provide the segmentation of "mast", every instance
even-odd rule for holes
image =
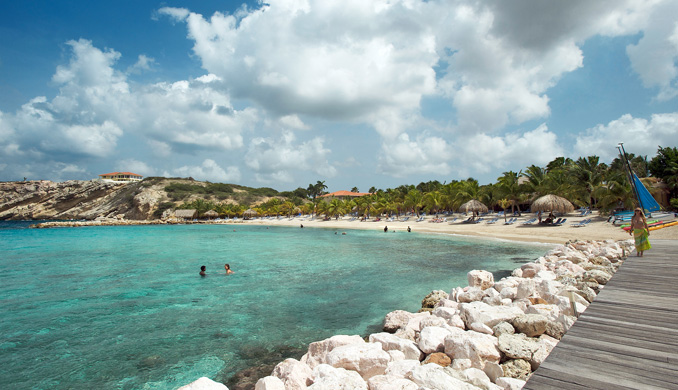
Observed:
[[[617,148],[620,152],[620,157],[626,168],[628,178],[639,206],[640,208],[644,210],[643,204],[637,187],[635,183],[633,172],[630,166],[627,155],[623,146],[623,143],[619,143]]]

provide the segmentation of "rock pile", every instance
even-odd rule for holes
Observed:
[[[256,390],[323,390],[350,389],[389,390],[452,389],[480,390],[520,389],[534,370],[538,368],[565,333],[610,279],[632,248],[631,241],[617,242],[609,241],[575,242],[556,247],[544,256],[515,270],[512,275],[496,282],[490,272],[477,270],[468,273],[468,287],[455,288],[448,294],[442,291],[435,291],[424,299],[422,312],[414,313],[398,310],[385,315],[384,332],[369,335],[366,340],[358,336],[340,335],[309,344],[308,352],[299,360],[288,359],[278,364],[271,375],[257,381]],[[226,389],[224,385],[202,378],[180,389]]]

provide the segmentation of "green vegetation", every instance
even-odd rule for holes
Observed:
[[[183,209],[196,208],[201,216],[208,210],[214,210],[222,217],[242,216],[243,212],[249,208],[254,208],[259,215],[288,216],[299,213],[324,215],[327,219],[351,213],[358,215],[398,215],[410,212],[418,215],[423,212],[436,213],[458,210],[463,203],[473,199],[484,202],[490,209],[512,211],[527,210],[534,199],[547,194],[555,194],[566,198],[577,207],[597,208],[604,213],[619,208],[633,208],[635,200],[622,162],[618,157],[608,165],[601,162],[596,155],[575,159],[559,157],[542,167],[533,165],[519,171],[505,171],[493,184],[481,185],[473,178],[445,183],[434,180],[412,185],[404,185],[384,190],[373,187],[369,189],[370,195],[345,200],[333,199],[326,201],[319,197],[327,190],[324,180],[309,184],[306,189],[300,187],[293,191],[279,192],[269,187],[253,188],[232,184],[188,182],[175,182],[164,187],[168,195],[175,202],[185,199],[192,195],[202,195],[200,199],[176,206]],[[659,147],[657,155],[649,161],[646,156],[629,155],[631,166],[651,192],[663,191],[653,184],[660,180],[668,186],[670,206],[678,209],[678,149]],[[160,205],[153,216],[160,216],[165,209],[174,207],[174,203],[168,202]],[[161,178],[147,178],[141,186],[146,186],[147,180],[158,183]],[[257,206],[251,206],[262,202],[263,198],[270,198]],[[355,186],[351,192],[359,192]]]

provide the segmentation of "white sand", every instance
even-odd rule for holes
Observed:
[[[522,223],[532,215],[526,215],[512,225],[505,225],[502,218],[494,224],[488,224],[483,221],[477,224],[466,224],[458,222],[464,219],[460,217],[454,224],[428,222],[434,217],[427,217],[425,221],[417,222],[412,218],[406,222],[387,222],[384,218],[379,222],[368,221],[364,222],[357,220],[351,221],[347,218],[336,220],[325,221],[321,219],[311,220],[301,220],[301,218],[265,219],[259,219],[244,221],[244,223],[274,226],[294,226],[299,227],[302,223],[305,228],[319,227],[336,229],[340,232],[349,229],[363,229],[383,231],[384,226],[388,226],[389,230],[388,234],[394,233],[405,233],[408,226],[415,232],[427,232],[475,236],[520,241],[563,244],[568,241],[579,240],[603,240],[607,239],[622,240],[632,238],[629,234],[619,227],[607,222],[607,218],[594,216],[580,217],[572,215],[567,215],[567,222],[561,226],[524,225]],[[678,226],[673,226],[650,232],[650,239],[678,239]],[[572,227],[571,224],[586,218],[593,218],[592,222],[584,227]]]

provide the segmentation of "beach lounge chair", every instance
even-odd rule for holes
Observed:
[[[567,220],[566,218],[561,218],[563,219],[559,219],[559,221],[557,221],[554,225],[558,226],[562,226]]]
[[[496,223],[499,219],[500,218],[494,218],[492,219],[487,221],[486,223],[488,224],[492,224]]]
[[[473,221],[472,222],[477,224],[485,220],[483,217],[478,218],[477,220]]]
[[[527,220],[521,223],[524,225],[529,225],[534,224],[537,220],[537,218],[532,218]]]
[[[408,221],[410,217],[408,216],[405,217],[400,221],[404,222]]]
[[[447,224],[452,224],[456,222],[458,218],[456,217],[451,220],[447,222],[449,223]]]
[[[510,225],[514,224],[517,220],[517,218],[515,217],[511,217],[513,218],[510,218],[506,221],[503,223],[506,225]]]
[[[591,219],[585,219],[581,221],[580,222],[571,224],[570,226],[575,227],[583,227],[587,225],[591,222]]]
[[[418,218],[415,222],[420,222],[424,221],[424,216],[422,216]]]

